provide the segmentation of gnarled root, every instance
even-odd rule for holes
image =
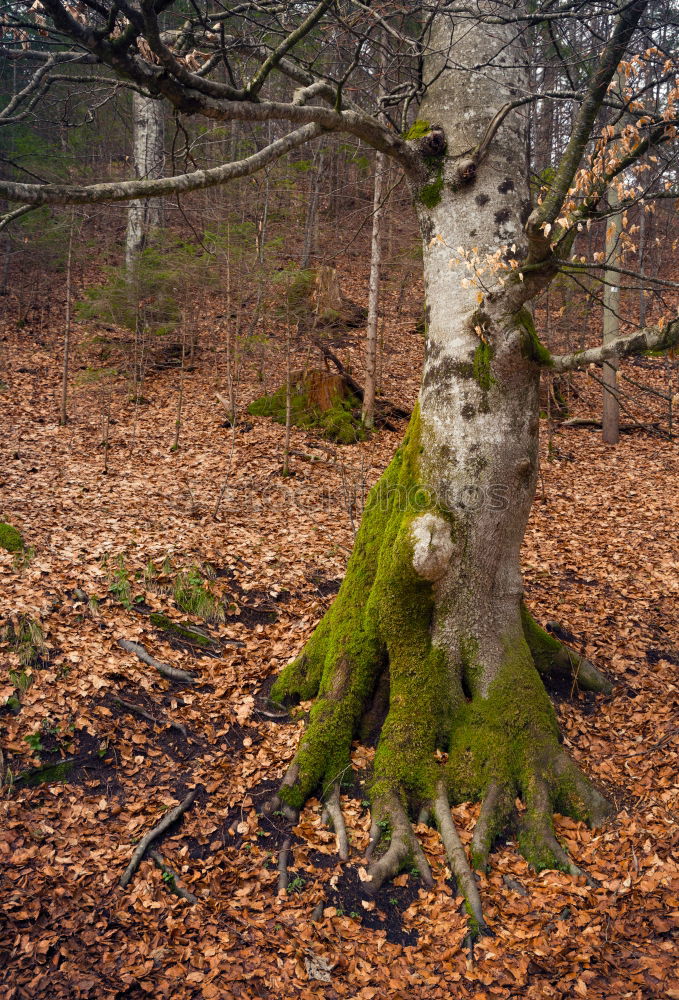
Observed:
[[[567,756],[559,741],[557,719],[539,674],[559,672],[582,687],[608,692],[610,684],[593,666],[539,626],[502,587],[510,577],[498,567],[484,585],[472,576],[467,593],[461,569],[449,574],[450,566],[467,551],[463,528],[449,512],[429,505],[427,493],[418,487],[420,444],[416,412],[405,442],[367,502],[356,544],[339,595],[298,658],[284,670],[270,694],[278,702],[317,697],[298,751],[267,810],[283,809],[293,820],[313,793],[325,800],[325,815],[332,823],[341,860],[349,858],[348,840],[340,806],[339,783],[350,766],[351,743],[362,731],[379,732],[370,792],[372,820],[367,856],[370,878],[364,888],[372,894],[405,866],[416,866],[425,886],[434,884],[431,870],[411,822],[434,814],[451,871],[464,897],[472,937],[486,929],[473,868],[485,869],[495,839],[516,822],[516,798],[526,805],[519,825],[521,850],[536,868],[554,867],[577,875],[581,873],[554,836],[552,810],[598,824],[608,811],[605,802]],[[482,806],[471,844],[471,863],[455,828],[449,803],[481,800]]]
[[[326,804],[325,811],[329,820],[330,820],[336,837],[337,851],[341,861],[347,861],[349,857],[349,847],[348,838],[340,804],[340,787],[337,782],[334,787],[331,795]]]
[[[450,869],[456,880],[459,888],[463,895],[472,921],[472,930],[478,933],[488,932],[483,916],[480,896],[474,875],[468,862],[466,854],[452,819],[447,792],[444,783],[440,781],[434,805],[434,812]]]
[[[371,852],[373,854],[378,841],[382,839],[388,830],[390,837],[389,843],[384,853],[370,865],[369,872],[370,880],[366,887],[370,893],[376,893],[384,882],[398,874],[409,860],[415,865],[424,884],[428,887],[433,887],[434,881],[428,861],[414,832],[405,810],[395,793],[388,793],[378,799],[373,809],[378,831],[377,840]]]

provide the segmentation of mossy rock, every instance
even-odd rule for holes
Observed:
[[[23,550],[25,546],[23,539],[19,531],[14,527],[8,523],[4,522],[0,522],[0,547],[9,552],[18,552]]]
[[[298,376],[292,381],[290,405],[292,425],[306,430],[318,429],[325,438],[339,444],[350,444],[366,439],[367,432],[361,421],[360,411],[361,401],[343,386],[336,384],[342,381],[333,376],[333,388],[329,393],[319,394],[318,380],[313,372]],[[283,426],[286,422],[286,386],[281,386],[275,393],[259,397],[248,406],[248,413],[257,416],[267,416]]]

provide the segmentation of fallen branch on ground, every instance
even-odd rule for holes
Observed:
[[[602,420],[594,418],[576,417],[561,422],[559,426],[567,428],[576,428],[580,427],[587,428],[596,428],[600,429],[602,426]],[[659,425],[658,421],[646,424],[633,423],[627,424],[621,424],[619,428],[620,432],[632,431],[640,428],[644,429],[652,427],[656,429]]]
[[[162,662],[151,656],[141,644],[130,640],[123,639],[119,639],[116,644],[125,651],[133,653],[143,662],[155,668],[162,675],[168,679],[188,684],[195,684],[195,679],[193,675],[183,670],[173,667]]]
[[[178,819],[190,808],[194,801],[198,790],[197,786],[187,795],[181,803],[166,813],[156,826],[145,835],[137,847],[128,866],[122,876],[119,883],[122,888],[126,887],[135,873],[149,846],[156,840]]]

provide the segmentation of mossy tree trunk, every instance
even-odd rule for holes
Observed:
[[[556,717],[540,673],[574,671],[583,685],[604,691],[607,684],[595,668],[537,626],[523,605],[519,554],[538,476],[538,367],[546,360],[525,304],[536,288],[512,280],[490,292],[469,283],[468,259],[483,261],[504,246],[503,257],[524,257],[523,225],[529,213],[526,119],[517,111],[507,116],[478,169],[468,150],[482,137],[490,119],[513,94],[490,77],[440,69],[435,56],[426,68],[432,82],[411,138],[421,143],[427,170],[414,190],[423,238],[427,311],[426,354],[420,400],[401,448],[371,494],[339,595],[298,658],[279,677],[272,694],[281,701],[316,698],[301,746],[272,804],[297,811],[313,792],[331,801],[337,826],[337,787],[349,765],[350,746],[368,720],[374,725],[377,702],[385,702],[370,794],[373,817],[371,885],[375,889],[412,857],[426,882],[432,875],[409,821],[433,814],[474,923],[483,921],[476,884],[452,822],[449,803],[471,799],[483,802],[472,845],[472,864],[484,867],[494,839],[514,820],[517,796],[526,804],[519,823],[521,848],[532,864],[579,872],[554,837],[552,809],[598,823],[607,804],[567,756],[560,743]],[[465,22],[464,62],[484,66],[504,41],[514,88],[529,88],[513,28],[478,26]],[[439,15],[430,41],[433,52],[448,52],[453,20]],[[377,840],[386,825],[392,830],[387,849],[378,857]]]

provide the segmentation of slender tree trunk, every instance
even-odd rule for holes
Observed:
[[[316,252],[317,219],[320,183],[324,159],[324,152],[321,148],[313,155],[313,167],[305,225],[305,229],[301,268],[305,269],[309,267],[311,257]]]
[[[426,885],[432,883],[431,871],[409,821],[434,814],[451,868],[465,897],[474,930],[483,925],[478,889],[452,820],[449,801],[482,800],[472,845],[472,862],[483,869],[494,839],[513,821],[516,796],[527,806],[518,825],[521,849],[534,866],[580,872],[555,839],[552,809],[599,821],[607,804],[569,759],[559,741],[557,719],[539,675],[557,671],[601,691],[607,684],[593,666],[541,629],[523,606],[520,548],[538,477],[538,386],[542,349],[525,303],[532,291],[517,279],[491,289],[470,286],[468,260],[524,252],[523,223],[530,211],[525,115],[515,111],[504,119],[477,170],[467,151],[484,136],[490,120],[516,94],[528,91],[528,76],[513,26],[464,24],[464,63],[485,67],[499,50],[512,68],[504,87],[498,74],[475,74],[442,66],[455,38],[455,18],[441,13],[434,20],[425,76],[431,82],[410,138],[422,155],[422,175],[412,178],[423,242],[427,319],[424,372],[420,396],[403,445],[368,498],[342,589],[298,658],[286,667],[271,691],[276,700],[317,698],[301,745],[269,807],[294,814],[316,789],[326,796],[340,846],[339,781],[348,767],[352,738],[379,730],[370,795],[373,821],[368,889],[376,889],[411,858]],[[381,856],[375,848],[385,827],[392,835]],[[448,753],[445,765],[436,756],[441,748]]]
[[[641,283],[643,287],[643,280],[645,264],[646,236],[646,214],[644,206],[641,205],[639,211],[639,231],[638,254],[638,270],[641,277]],[[646,324],[647,302],[645,289],[642,287],[639,292],[639,326],[643,328]]]
[[[64,427],[68,421],[67,407],[70,345],[71,325],[71,293],[72,257],[74,222],[74,210],[71,210],[71,217],[67,253],[65,291],[66,298],[65,307],[65,323],[62,374],[62,380],[59,423]]]
[[[386,157],[378,152],[375,159],[372,236],[371,241],[371,262],[369,284],[367,329],[366,338],[365,381],[362,418],[366,427],[370,428],[374,426],[379,309],[379,292],[382,258],[382,229],[384,186],[386,167]]]
[[[604,384],[603,399],[602,432],[603,442],[610,444],[617,444],[619,440],[620,409],[617,392],[617,377],[618,361],[611,359],[603,364],[603,378]],[[620,274],[614,270],[605,270],[604,275],[603,310],[603,344],[617,339],[620,335]],[[616,269],[620,264],[620,237],[622,230],[622,215],[618,212],[608,220],[605,244],[606,262]],[[608,200],[610,208],[614,210],[618,203],[617,193],[613,187],[609,193]]]

